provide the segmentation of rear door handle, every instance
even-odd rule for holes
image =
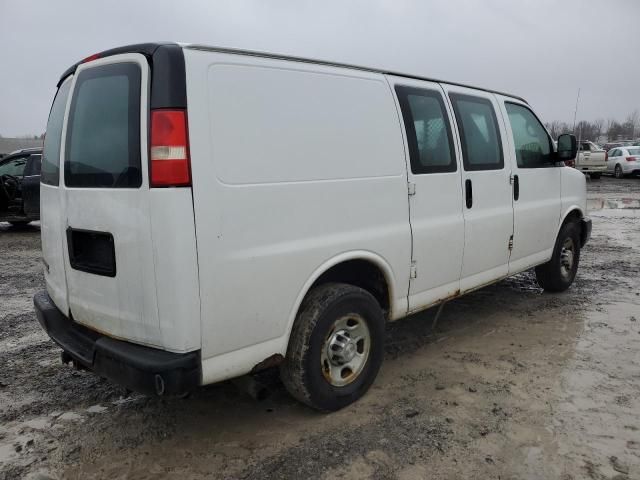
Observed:
[[[468,209],[472,208],[473,204],[473,202],[472,181],[470,179],[466,179],[465,184],[465,194],[466,206]]]
[[[516,202],[519,198],[519,179],[518,175],[514,175],[514,180],[513,191],[514,199]]]

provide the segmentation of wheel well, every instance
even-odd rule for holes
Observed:
[[[585,239],[587,233],[584,229],[581,221],[584,215],[578,210],[574,209],[566,216],[563,222],[562,226],[571,222],[576,223],[578,226],[580,232],[580,236],[581,246],[583,246],[586,242],[586,237]]]
[[[366,260],[348,260],[332,267],[321,275],[311,286],[310,291],[314,288],[322,284],[332,282],[347,283],[361,288],[367,291],[376,298],[382,309],[385,317],[388,319],[390,311],[390,299],[388,282],[383,272],[378,266],[371,262]]]
[[[579,223],[583,216],[581,212],[579,210],[575,209],[574,209],[566,216],[563,222],[563,225],[572,222]]]

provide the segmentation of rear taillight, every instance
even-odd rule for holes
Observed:
[[[633,162],[637,160],[637,157],[632,156],[628,156],[627,158],[626,156],[626,161],[629,162]]]
[[[565,166],[571,167],[575,167],[575,159],[570,159],[572,160],[565,160],[564,162]]]
[[[160,109],[151,111],[150,146],[150,187],[169,187],[190,186],[191,182],[186,110]]]
[[[605,161],[608,161],[608,152],[605,151]]]

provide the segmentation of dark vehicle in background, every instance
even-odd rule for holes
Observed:
[[[10,154],[0,160],[0,222],[8,222],[14,225],[26,225],[32,221],[39,220],[40,212],[40,176],[42,149],[38,148],[20,150]]]
[[[610,143],[606,143],[603,147],[604,150],[608,152],[613,149],[616,148],[624,146],[624,143],[620,142],[608,142]]]

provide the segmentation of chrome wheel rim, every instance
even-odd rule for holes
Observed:
[[[567,238],[563,243],[560,255],[560,263],[561,273],[564,278],[569,277],[573,268],[574,261],[575,257],[575,247],[574,242],[572,238]]]
[[[622,176],[622,170],[620,166],[616,166],[615,171],[615,175],[617,178],[621,178]]]
[[[371,346],[371,335],[366,322],[359,314],[348,314],[336,320],[331,327],[322,347],[321,356],[321,367],[324,377],[332,386],[341,387],[349,384],[356,380],[366,365]]]

